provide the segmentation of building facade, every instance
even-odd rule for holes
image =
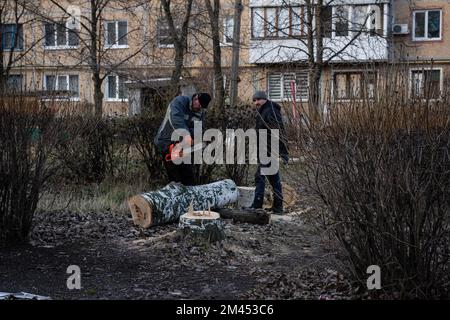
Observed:
[[[254,90],[266,90],[273,101],[307,103],[312,66],[319,67],[322,95],[343,100],[366,94],[372,95],[377,79],[377,68],[385,63],[399,62],[408,64],[411,95],[420,96],[431,90],[436,97],[448,86],[450,70],[450,22],[448,16],[450,5],[449,1],[375,0],[335,0],[317,10],[316,5],[308,6],[301,0],[244,0],[242,16],[239,85],[239,98],[242,103],[249,103]],[[152,79],[167,79],[171,75],[174,65],[174,45],[161,4],[157,1],[110,1],[105,8],[93,8],[90,1],[63,1],[42,0],[26,2],[26,7],[18,13],[13,6],[0,17],[1,33],[1,52],[8,88],[18,90],[50,92],[58,91],[67,92],[63,98],[89,105],[94,103],[95,95],[94,79],[96,74],[102,79],[103,114],[127,114],[129,109],[130,90],[137,87],[126,85],[131,82],[144,84]],[[207,11],[202,0],[193,3],[189,34],[182,76],[195,84],[197,88],[214,91],[213,57]],[[222,61],[226,89],[229,89],[232,49],[234,0],[222,0],[220,17]],[[177,29],[182,25],[185,1],[180,1],[173,10]]]

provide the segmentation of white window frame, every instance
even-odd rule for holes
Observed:
[[[156,39],[158,48],[174,48],[174,44],[161,44],[160,39],[160,28],[159,21],[165,21],[166,26],[167,30],[169,33],[169,38],[170,36],[170,29],[169,24],[165,16],[161,16],[157,21],[157,32]]]
[[[119,90],[120,82],[119,80],[120,76],[116,74],[110,74],[106,77],[105,86],[105,91],[104,89],[105,95],[105,101],[110,102],[128,102],[129,97],[124,98],[120,98],[119,95]],[[109,83],[110,77],[115,77],[116,79],[116,85],[115,83],[116,89],[116,97],[113,98],[109,97]]]
[[[76,35],[79,36],[77,30],[72,30],[68,28],[65,25],[66,40],[66,44],[64,45],[58,45],[58,25],[61,25],[57,23],[49,22],[51,23],[44,23],[44,49],[47,50],[60,50],[75,49],[79,48],[79,42],[80,40],[78,38],[78,45],[72,46],[74,45],[69,45],[69,31],[72,31],[78,34]],[[46,34],[46,25],[48,24],[53,24],[55,29],[54,31],[54,35],[55,45],[53,46],[49,46],[45,44],[47,32]]]
[[[61,90],[56,88],[58,88],[58,82],[60,77],[66,77],[67,87],[66,91],[69,91],[70,87],[70,76],[78,76],[78,95],[77,97],[73,97],[71,96],[67,98],[59,98],[54,100],[57,101],[80,101],[80,75],[78,74],[44,74],[44,88],[46,91],[50,91],[47,87],[47,76],[51,76],[55,77],[55,91]]]
[[[411,98],[418,98],[412,96],[413,86],[413,73],[419,71],[423,72],[426,71],[439,71],[440,73],[439,89],[440,93],[439,98],[431,98],[428,100],[433,101],[438,100],[440,99],[442,95],[444,82],[444,78],[443,75],[444,75],[442,67],[437,67],[433,68],[429,67],[430,68],[412,68],[410,69],[409,80],[409,85],[408,87],[409,91],[408,96]],[[423,98],[421,99],[425,100],[427,99]]]
[[[128,20],[110,20],[104,22],[105,38],[104,47],[108,49],[125,49],[129,48],[129,41],[128,37],[129,33],[129,24]],[[121,22],[125,22],[126,24],[126,35],[125,40],[126,38],[127,44],[125,45],[120,45],[119,42],[119,23]],[[108,35],[109,37],[108,30],[108,24],[110,23],[114,23],[115,27],[115,31],[116,43],[114,44],[108,44]]]
[[[341,5],[338,7],[343,7],[348,10],[347,23],[347,27],[348,35],[346,36],[337,36],[336,33],[337,13],[337,7],[339,6],[332,6],[332,38],[347,38],[352,36],[352,31],[351,23],[353,15],[353,6],[349,5]]]
[[[440,9],[427,9],[425,10],[413,10],[413,21],[412,40],[415,41],[438,41],[442,40],[443,15],[442,11],[444,10]],[[439,11],[440,15],[440,22],[439,31],[440,33],[439,38],[429,38],[428,35],[428,15],[430,11]],[[416,14],[418,13],[425,13],[424,32],[425,37],[417,37],[415,36],[416,24]]]
[[[285,102],[292,101],[287,97],[285,97],[284,92],[284,79],[285,75],[290,74],[294,74],[294,77],[296,77],[297,73],[301,73],[304,71],[296,71],[292,72],[268,72],[266,77],[267,91],[270,100],[277,102]],[[270,74],[276,74],[274,73],[278,73],[282,76],[280,76],[280,81],[281,99],[274,99],[270,97],[270,93],[269,78]],[[296,92],[297,95],[300,95],[300,100],[295,100],[298,102],[308,102],[309,98],[308,96],[306,97],[302,96],[301,93]],[[309,86],[309,79],[307,77],[308,84],[308,88]],[[303,73],[307,74],[307,71]]]

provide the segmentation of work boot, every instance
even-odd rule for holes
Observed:
[[[252,209],[250,210],[258,209],[262,209],[263,203],[263,199],[259,199],[259,198],[257,199],[255,198],[251,206],[249,207],[243,208],[246,209]]]
[[[272,207],[267,210],[271,211],[273,214],[277,214],[281,215],[285,214],[283,207],[283,200],[277,197],[275,197]]]

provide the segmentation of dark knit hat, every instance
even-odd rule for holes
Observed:
[[[203,108],[207,108],[209,104],[212,99],[210,95],[207,93],[197,93],[193,95],[198,97],[199,102],[202,107]]]
[[[256,91],[253,96],[253,100],[258,99],[262,99],[266,100],[268,99],[267,95],[265,91]]]

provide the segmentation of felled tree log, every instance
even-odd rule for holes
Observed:
[[[249,210],[239,209],[221,208],[216,210],[222,218],[228,219],[232,219],[234,222],[249,223],[261,225],[269,224],[271,220],[271,213],[263,209]]]
[[[194,186],[187,186],[177,183],[170,183],[162,189],[137,195],[128,200],[128,205],[132,215],[134,224],[144,228],[178,221],[181,215],[187,212],[192,201],[193,210],[198,211],[224,207],[237,201],[238,193],[236,184],[231,180],[227,179],[209,184]]]
[[[179,227],[184,237],[188,237],[192,240],[199,242],[214,242],[223,240],[225,236],[222,223],[220,219],[220,215],[216,212],[208,211],[193,211],[182,215],[180,218]]]

